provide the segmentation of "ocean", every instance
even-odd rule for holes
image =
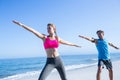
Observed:
[[[8,59],[0,59],[0,80],[19,80],[19,78],[27,76],[29,77],[30,76],[39,75],[44,66],[46,61],[46,57],[36,57],[32,58],[24,58]],[[64,64],[66,70],[70,70],[82,68],[92,66],[97,65],[97,54],[81,54],[79,55],[63,55],[59,56],[61,57]],[[114,61],[116,61],[120,60],[120,54],[118,53],[112,53],[111,56],[112,63]]]

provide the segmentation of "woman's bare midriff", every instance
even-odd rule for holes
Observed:
[[[47,57],[50,58],[54,58],[58,56],[59,56],[59,54],[57,48],[48,48],[50,49],[45,49],[46,51]]]

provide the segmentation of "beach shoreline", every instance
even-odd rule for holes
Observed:
[[[67,80],[96,80],[97,65],[93,65],[95,66],[91,66],[83,68],[71,70],[66,70]],[[119,67],[120,61],[117,61],[113,62],[113,69],[114,77],[113,75],[114,79],[112,80],[119,80],[120,78],[119,73],[118,69],[119,71]],[[47,80],[61,80],[61,79],[57,71],[53,71],[46,79]],[[101,80],[109,80],[108,72],[106,68],[105,67],[102,71],[101,78]],[[28,79],[28,77],[24,77],[24,78],[18,80],[38,80],[39,74],[36,75],[32,76],[31,75]]]

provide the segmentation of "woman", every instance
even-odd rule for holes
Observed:
[[[80,47],[82,47],[75,44],[65,41],[58,37],[56,33],[56,28],[54,24],[49,23],[47,26],[47,30],[49,35],[47,36],[38,32],[35,30],[23,24],[16,21],[13,21],[14,23],[22,27],[36,35],[38,38],[42,39],[43,43],[44,43],[44,47],[47,55],[47,60],[45,65],[40,75],[38,80],[45,80],[46,78],[53,69],[56,68],[58,71],[62,80],[67,80],[66,77],[65,70],[62,62],[59,56],[58,50],[57,50],[59,46],[59,44],[63,44],[71,46]]]

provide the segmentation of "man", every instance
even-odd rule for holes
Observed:
[[[99,39],[90,38],[83,36],[79,35],[79,37],[80,37],[87,40],[92,42],[95,43],[96,47],[98,51],[98,68],[96,78],[97,80],[101,80],[100,79],[101,72],[102,70],[104,64],[109,72],[109,76],[110,80],[113,80],[113,76],[112,63],[110,59],[110,54],[108,49],[108,45],[109,45],[115,48],[116,49],[120,49],[111,43],[107,42],[104,38],[104,31],[100,30],[99,30],[95,33],[97,34]]]

